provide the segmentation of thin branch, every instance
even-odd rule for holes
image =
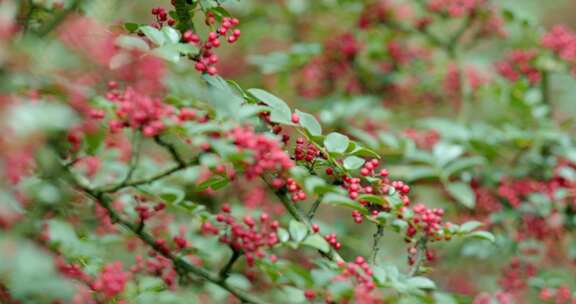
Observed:
[[[187,162],[183,160],[176,150],[174,146],[161,140],[159,136],[155,136],[155,140],[158,144],[166,149],[170,154],[177,165],[173,167],[148,178],[137,180],[130,181],[126,179],[121,183],[115,186],[107,187],[97,190],[106,193],[111,193],[116,192],[122,189],[130,187],[136,187],[142,185],[149,184],[182,170],[188,167],[199,164],[199,156],[198,156]]]
[[[44,27],[39,30],[38,29],[37,35],[41,37],[45,36],[57,27],[65,20],[68,15],[74,11],[79,8],[83,1],[84,0],[73,0],[69,7],[58,12],[48,24]]]
[[[541,86],[542,102],[549,107],[550,114],[552,114],[552,106],[551,101],[550,86],[549,71],[543,70],[541,73]]]
[[[223,281],[229,276],[230,271],[237,260],[242,256],[242,252],[241,251],[231,247],[232,251],[232,254],[226,265],[223,267],[219,273],[220,280]]]
[[[132,151],[130,159],[128,172],[123,181],[121,184],[126,184],[132,177],[132,176],[138,165],[139,159],[142,140],[141,139],[140,132],[136,131],[134,131],[132,142]]]
[[[170,252],[166,252],[151,235],[136,225],[125,219],[112,207],[112,198],[105,193],[99,192],[82,185],[74,176],[70,171],[67,171],[69,179],[73,185],[91,198],[99,205],[107,211],[113,223],[117,223],[129,230],[150,247],[163,256],[171,260],[175,267],[202,278],[223,288],[235,296],[244,303],[265,303],[247,292],[238,289],[230,285],[218,275],[204,268],[194,265]]]
[[[417,247],[416,259],[414,264],[409,274],[410,278],[411,277],[417,274],[425,258],[425,252],[426,248],[427,238],[424,236],[418,240]]]
[[[317,210],[318,209],[323,197],[324,196],[319,196],[321,197],[318,197],[309,210],[307,215],[309,220],[312,220],[314,217]]]
[[[309,233],[313,233],[312,227],[312,223],[308,217],[287,197],[285,191],[281,190],[275,190],[269,182],[262,176],[262,180],[272,189],[274,193],[281,202],[292,218],[306,225]],[[330,248],[330,252],[326,253],[319,251],[321,255],[333,261],[339,262],[345,260],[332,248]]]
[[[150,184],[163,178],[173,174],[186,168],[193,165],[198,164],[198,158],[191,161],[182,165],[178,165],[167,170],[150,177],[119,184],[111,187],[100,189],[98,191],[106,193],[113,193],[125,188],[141,186],[141,185]]]
[[[377,229],[373,236],[373,242],[371,259],[373,265],[377,265],[377,259],[380,248],[380,239],[382,238],[384,231],[384,226],[378,223],[377,228]]]
[[[159,145],[163,147],[168,151],[175,162],[180,165],[183,166],[185,165],[185,162],[178,153],[175,146],[169,143],[164,141],[160,136],[161,135],[158,135],[154,137],[154,141]]]

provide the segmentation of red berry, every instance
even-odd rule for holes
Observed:
[[[296,124],[298,124],[300,120],[299,116],[295,113],[293,113],[291,117],[291,121]]]

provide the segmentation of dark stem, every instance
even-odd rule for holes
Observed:
[[[173,159],[177,164],[181,166],[185,166],[185,162],[184,161],[178,153],[175,146],[169,143],[164,141],[160,136],[161,135],[158,135],[154,137],[155,142],[159,145],[165,148],[170,154]]]
[[[549,113],[551,116],[552,112],[552,106],[550,98],[550,85],[549,76],[550,76],[548,71],[543,70],[541,74],[542,75],[541,80],[541,86],[542,102],[548,106],[549,108]]]
[[[380,239],[382,238],[384,231],[384,226],[380,224],[377,224],[377,229],[373,236],[373,242],[371,259],[373,265],[377,265],[377,258],[380,248]]]
[[[194,32],[194,25],[192,21],[192,17],[190,13],[189,7],[185,0],[175,0],[174,3],[175,8],[178,19],[177,28],[183,33],[188,30],[193,30]]]
[[[125,184],[131,179],[134,172],[138,165],[141,145],[141,137],[139,132],[135,130],[133,135],[131,156],[129,164],[129,168],[128,172],[123,181],[121,184]]]
[[[312,223],[308,217],[287,197],[285,191],[281,189],[280,190],[274,189],[270,183],[262,176],[262,179],[274,193],[279,200],[280,200],[284,207],[292,217],[294,219],[306,225],[309,233],[313,233],[312,227]],[[330,252],[326,253],[319,251],[321,255],[333,261],[345,261],[333,248],[330,248]]]
[[[317,210],[318,209],[322,199],[322,196],[321,196],[319,197],[318,197],[311,207],[307,215],[309,220],[312,220],[314,217]]]
[[[424,236],[418,240],[417,247],[416,259],[414,264],[409,274],[410,278],[411,277],[417,274],[424,260],[425,256],[425,252],[426,248],[427,238]]]
[[[242,252],[241,251],[231,247],[232,251],[232,254],[226,265],[223,267],[219,273],[219,276],[221,281],[225,281],[226,279],[229,275],[230,271],[237,260],[242,256]]]
[[[264,303],[264,302],[248,293],[229,285],[224,281],[222,281],[219,275],[201,267],[194,265],[170,252],[166,252],[150,234],[143,229],[139,229],[137,225],[123,218],[112,206],[112,198],[105,193],[99,192],[82,185],[71,172],[66,171],[66,175],[71,183],[78,189],[93,199],[99,205],[107,211],[113,223],[117,223],[133,233],[147,245],[163,256],[171,260],[174,266],[182,271],[195,275],[219,286],[231,293],[244,303]]]
[[[69,7],[58,12],[47,25],[40,29],[38,31],[36,34],[41,37],[45,36],[61,24],[71,12],[75,11],[82,4],[83,0],[73,0]]]

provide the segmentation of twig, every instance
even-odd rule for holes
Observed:
[[[235,262],[242,256],[242,252],[241,251],[231,247],[232,251],[232,254],[226,265],[223,267],[219,273],[220,280],[223,281],[229,276],[229,273]]]
[[[178,153],[174,145],[164,141],[160,136],[161,135],[158,135],[154,137],[155,142],[159,145],[163,147],[169,152],[173,159],[178,165],[182,166],[186,165],[184,161]]]
[[[549,71],[543,70],[541,73],[541,86],[542,102],[549,107],[549,114],[552,114],[552,108],[550,90]]]
[[[372,256],[371,254],[372,259],[372,263],[373,265],[377,265],[377,258],[380,248],[380,239],[382,238],[384,231],[384,226],[380,224],[377,224],[377,229],[373,236],[374,242],[373,240],[372,252]]]
[[[235,296],[244,303],[266,303],[258,298],[246,292],[229,285],[226,281],[221,279],[219,275],[201,267],[194,265],[170,252],[166,252],[152,236],[143,229],[139,229],[138,225],[136,225],[125,219],[112,207],[112,201],[111,197],[104,193],[93,190],[81,184],[70,171],[66,171],[70,181],[73,185],[91,198],[99,205],[107,211],[113,223],[117,223],[129,230],[150,247],[163,256],[171,260],[174,266],[188,273],[193,274],[219,286]]]
[[[425,252],[426,248],[427,238],[424,236],[418,240],[417,247],[416,259],[414,264],[409,274],[410,278],[411,277],[417,274],[424,260],[425,256]]]
[[[147,184],[150,184],[163,178],[173,174],[186,168],[193,165],[198,164],[198,159],[196,158],[189,162],[182,165],[178,165],[167,170],[159,173],[151,177],[119,184],[118,185],[97,190],[104,193],[111,193],[116,192],[122,189],[130,187],[134,187]]]
[[[322,200],[323,196],[319,196],[321,197],[318,197],[309,210],[307,215],[309,220],[311,220],[313,219],[318,208]]]
[[[56,28],[61,23],[62,23],[69,14],[75,10],[82,4],[83,0],[74,0],[70,5],[68,8],[62,10],[58,13],[54,17],[46,26],[40,29],[37,33],[38,36],[42,37],[46,35]]]
[[[274,193],[281,202],[292,218],[306,225],[309,233],[313,233],[312,227],[312,223],[309,218],[305,215],[303,213],[300,209],[296,207],[294,203],[290,201],[286,195],[285,191],[281,190],[275,190],[269,182],[262,176],[262,180],[272,189]],[[328,251],[330,252],[326,253],[319,251],[321,255],[335,262],[344,261],[344,259],[332,248]]]

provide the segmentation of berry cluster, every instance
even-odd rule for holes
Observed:
[[[509,52],[504,60],[497,62],[495,65],[497,72],[503,77],[510,81],[514,82],[519,80],[523,77],[528,80],[529,83],[534,85],[541,81],[541,73],[535,65],[535,62],[538,56],[538,52],[535,50],[514,50]]]
[[[341,243],[337,241],[337,237],[335,233],[331,233],[324,236],[325,240],[335,249],[338,250],[342,247]]]
[[[561,285],[556,288],[545,288],[541,289],[538,295],[539,299],[544,302],[548,303],[563,304],[568,304],[572,303],[572,304],[576,302],[576,296],[570,289],[567,285]]]
[[[423,230],[428,236],[435,236],[442,231],[443,227],[442,218],[444,214],[444,210],[439,208],[435,208],[431,209],[422,204],[416,204],[412,209],[414,212],[413,224],[417,226]],[[407,232],[408,237],[413,237],[413,233],[415,234],[416,230],[409,228]],[[449,226],[449,223],[445,224]],[[448,234],[446,237],[449,238]]]
[[[130,269],[134,273],[145,273],[153,275],[161,278],[167,286],[174,287],[176,282],[177,273],[174,269],[173,264],[171,260],[159,254],[154,251],[149,251],[149,258],[146,259],[141,256],[136,256],[136,264]]]
[[[561,59],[569,63],[573,74],[576,74],[576,34],[564,26],[559,25],[553,27],[550,31],[543,35],[541,39],[541,45],[546,48],[550,49],[553,53]]]
[[[156,7],[151,10],[152,15],[155,17],[156,22],[151,26],[153,26],[159,29],[163,26],[166,21],[167,26],[172,26],[175,24],[175,20],[171,18],[169,18],[169,16],[167,12],[164,8],[160,7]]]
[[[123,271],[123,267],[121,262],[115,262],[110,264],[105,265],[102,270],[99,277],[96,278],[92,284],[92,289],[101,293],[108,299],[110,299],[119,294],[122,293],[130,277],[130,273]]]
[[[239,25],[239,19],[224,17],[219,27],[216,31],[208,33],[207,40],[203,43],[197,34],[190,30],[184,32],[182,38],[184,42],[190,43],[200,47],[200,51],[199,56],[194,58],[196,62],[195,67],[197,71],[213,75],[217,74],[217,70],[214,65],[219,61],[218,56],[214,53],[212,49],[220,47],[221,43],[219,38],[226,37],[226,41],[231,44],[236,42],[241,35],[241,31],[233,28]]]
[[[152,217],[155,213],[159,212],[165,208],[167,206],[163,203],[159,203],[151,207],[146,204],[138,204],[135,208],[136,212],[138,213],[139,219],[142,223],[143,222]]]
[[[253,160],[250,164],[246,164],[245,175],[249,180],[259,176],[268,171],[273,172],[279,171],[282,172],[294,166],[294,163],[288,154],[282,148],[279,142],[273,138],[261,134],[255,133],[251,127],[238,127],[231,130],[228,135],[232,139],[234,144],[242,151],[248,152],[252,154]]]
[[[230,206],[226,204],[221,207],[221,212],[216,215],[216,221],[225,225],[225,228],[221,230],[222,232],[219,239],[220,242],[228,245],[236,251],[244,253],[247,263],[250,267],[254,265],[255,258],[264,258],[265,254],[262,249],[266,247],[271,248],[279,242],[278,236],[276,232],[279,226],[279,222],[275,220],[271,220],[267,213],[262,213],[257,221],[252,216],[244,216],[241,222],[231,215]]]
[[[335,282],[340,281],[349,281],[353,283],[354,287],[354,298],[357,303],[382,303],[380,295],[374,293],[376,285],[372,277],[373,271],[372,269],[364,257],[359,256],[352,262],[339,262],[338,265],[340,267],[341,273],[333,279]]]
[[[286,187],[287,191],[291,194],[290,196],[293,202],[303,201],[306,200],[307,196],[306,194],[297,183],[294,179],[290,178],[286,178]]]
[[[432,12],[439,13],[447,14],[452,17],[457,18],[467,16],[471,14],[475,9],[483,7],[481,6],[486,5],[485,0],[429,0],[427,4],[427,9]]]
[[[174,111],[171,107],[163,103],[161,99],[142,94],[129,87],[122,91],[115,90],[116,86],[112,86],[106,97],[111,101],[117,105],[116,110],[117,119],[111,120],[108,123],[109,128],[112,133],[116,133],[125,127],[141,130],[144,135],[150,137],[160,134],[166,127],[163,120],[168,117],[172,116]],[[100,114],[98,117],[102,117]]]
[[[402,135],[413,140],[417,147],[428,150],[432,149],[440,139],[440,135],[437,131],[432,129],[430,130],[421,131],[414,129],[410,128],[403,131]]]
[[[321,152],[314,144],[310,143],[306,143],[303,138],[297,138],[294,150],[294,158],[298,161],[304,160],[309,163],[313,161],[316,158],[321,156]]]

